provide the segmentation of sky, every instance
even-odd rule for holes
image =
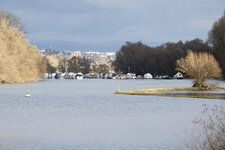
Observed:
[[[86,51],[118,51],[126,41],[135,42],[140,41],[150,46],[156,46],[166,42],[173,42],[191,40],[197,38],[207,40],[208,33],[214,22],[218,20],[223,14],[225,10],[225,0],[0,0],[0,8],[10,12],[19,17],[25,26],[26,33],[25,37],[29,39],[31,44],[35,44],[40,49],[49,48],[63,50]]]

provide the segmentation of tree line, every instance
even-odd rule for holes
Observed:
[[[76,73],[81,72],[85,74],[89,73],[90,71],[90,67],[91,61],[88,59],[86,59],[83,57],[84,58],[73,56],[71,59],[67,60],[65,58],[60,60],[59,63],[59,64],[58,68],[59,72],[74,72]]]
[[[180,41],[176,42],[168,42],[156,47],[152,47],[142,43],[141,40],[135,43],[131,42],[126,42],[120,49],[116,54],[116,59],[113,63],[116,72],[121,72],[126,73],[130,72],[142,75],[146,73],[150,73],[153,75],[166,75],[173,76],[176,72],[176,60],[183,58],[187,55],[187,50],[189,49],[195,52],[206,52],[214,55],[223,70],[223,74],[225,78],[225,12],[224,16],[214,23],[213,27],[209,32],[208,40],[205,42],[198,38],[188,41],[184,42]]]
[[[110,67],[106,64],[96,64],[96,62],[89,59],[84,58],[86,57],[73,56],[73,57],[69,59],[63,58],[57,58],[59,59],[58,66],[56,67],[52,66],[48,59],[46,59],[47,71],[49,73],[58,72],[63,73],[68,72],[72,72],[76,73],[80,72],[84,74],[90,73],[94,73],[98,74],[103,73],[108,73],[110,69]]]
[[[139,42],[134,43],[130,42],[126,42],[116,54],[116,59],[113,63],[113,65],[115,69],[115,71],[120,72],[126,73],[130,72],[142,75],[146,73],[150,73],[153,75],[166,75],[173,76],[176,72],[175,67],[176,69],[176,60],[182,57],[185,57],[187,53],[187,49],[190,49],[196,52],[207,52],[212,53],[212,49],[209,45],[209,44],[200,39],[193,39],[195,40],[187,41],[184,43],[181,41],[175,43],[169,42],[168,42],[157,47],[151,47],[146,45],[139,41]]]

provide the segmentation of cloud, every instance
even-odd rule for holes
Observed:
[[[191,0],[187,1],[183,0],[169,0],[165,1],[145,0],[62,0],[20,0],[20,3],[16,0],[0,0],[0,9],[3,8],[19,16],[26,26],[27,36],[31,41],[48,41],[52,40],[59,41],[78,42],[99,44],[101,46],[102,43],[123,43],[126,41],[134,41],[141,40],[148,43],[153,42],[162,43],[167,41],[190,40],[197,37],[204,39],[207,39],[207,34],[211,27],[214,21],[221,17],[225,8],[225,0]]]
[[[147,1],[148,2],[147,0],[87,0],[88,3],[89,1],[89,3],[106,9],[110,9],[111,11],[111,9],[130,10],[136,10],[140,8],[144,8]]]
[[[92,7],[88,7],[88,4],[83,0],[75,0],[77,1],[71,0],[19,0],[19,3],[18,0],[6,0],[2,1],[2,0],[0,2],[0,7],[12,10],[18,10],[31,11],[50,12],[54,13],[71,12],[83,12],[92,11]],[[85,8],[87,9],[84,9]]]

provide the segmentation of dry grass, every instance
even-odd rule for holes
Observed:
[[[4,18],[0,20],[0,74],[0,83],[22,83],[31,81],[38,80],[42,77],[43,77],[43,72],[44,72],[46,68],[44,63],[44,59],[38,52],[35,46],[30,45],[28,40],[24,38],[24,36],[22,32],[17,28],[10,26],[8,21]]]
[[[196,98],[213,99],[225,99],[225,97],[220,97],[204,95],[181,95],[173,94],[163,93],[163,92],[180,91],[194,91],[205,90],[205,88],[189,87],[185,87],[187,88],[166,88],[150,89],[146,89],[134,91],[117,91],[113,94],[117,94],[134,95],[139,95],[152,96],[156,96],[173,97],[181,97],[192,98]],[[225,86],[213,86],[215,87],[210,87],[210,90],[221,89],[225,89]]]

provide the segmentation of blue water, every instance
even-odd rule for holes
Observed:
[[[41,82],[31,84],[19,85],[8,85],[0,86],[0,149],[7,150],[104,150],[171,150],[183,148],[185,141],[188,137],[188,133],[193,129],[193,119],[204,117],[202,113],[203,105],[210,107],[214,105],[225,106],[225,100],[203,99],[180,98],[145,96],[117,95],[112,93],[117,90],[117,80],[85,79],[83,80],[48,80]],[[190,80],[120,80],[120,90],[132,90],[152,88],[189,87],[193,82]],[[24,98],[27,90],[30,90],[31,98]],[[224,81],[216,81],[220,85],[225,85]]]

